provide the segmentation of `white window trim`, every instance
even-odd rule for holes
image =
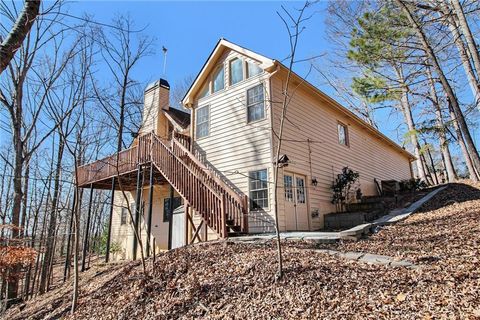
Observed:
[[[210,129],[211,129],[210,124],[211,116],[210,111],[210,105],[207,104],[207,105],[202,106],[195,109],[195,140],[200,140],[209,137],[211,132]],[[208,134],[204,136],[200,137],[199,138],[197,133],[198,133],[197,129],[198,125],[197,120],[198,122],[198,110],[203,109],[203,108],[207,108],[208,110],[208,118],[207,122]]]
[[[266,92],[265,88],[265,84],[266,83],[262,82],[249,87],[245,89],[245,96],[246,116],[246,123],[249,124],[260,122],[265,120],[268,118],[267,115],[266,105],[265,92]],[[262,86],[263,92],[263,104],[264,114],[263,118],[251,121],[249,119],[249,114],[248,95],[248,91],[260,85]]]
[[[248,208],[249,212],[258,212],[260,211],[269,212],[271,207],[270,187],[269,183],[270,171],[268,167],[263,167],[259,168],[252,168],[252,169],[248,171],[247,177],[248,195]],[[265,207],[254,209],[251,208],[251,204],[250,192],[252,191],[250,187],[250,173],[258,171],[264,171],[262,170],[266,170],[267,174],[267,195],[268,207]]]
[[[348,125],[340,121],[337,121],[337,128],[336,126],[337,134],[337,143],[342,146],[345,147],[349,148],[350,146],[350,142],[349,127]],[[339,126],[341,126],[345,128],[345,144],[342,144],[340,141],[340,137]]]
[[[264,74],[265,70],[258,65],[254,62],[253,61],[249,61],[245,60],[245,79],[249,79],[254,78],[263,74]],[[249,76],[248,71],[248,63],[255,65],[261,69],[261,72],[255,75],[253,75]]]
[[[245,81],[246,79],[245,75],[246,75],[245,67],[246,67],[245,61],[243,58],[239,57],[234,57],[228,60],[228,86],[230,87],[234,87],[241,83]],[[232,83],[232,70],[231,65],[233,61],[238,60],[241,62],[242,68],[242,79],[239,81],[233,84]]]
[[[227,87],[225,82],[226,70],[226,69],[224,61],[223,63],[219,64],[214,68],[212,73],[210,77],[210,95],[213,95],[218,93],[224,91],[226,87]],[[216,91],[214,91],[214,81],[215,73],[222,68],[223,68],[223,88]]]

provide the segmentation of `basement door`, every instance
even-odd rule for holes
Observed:
[[[309,230],[308,212],[306,186],[306,179],[304,175],[285,172],[284,175],[284,185],[285,207],[286,231],[302,230]]]

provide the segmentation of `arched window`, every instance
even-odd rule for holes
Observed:
[[[216,70],[213,76],[213,92],[216,92],[220,90],[224,89],[224,82],[225,84],[224,77],[224,69],[223,64],[221,67]]]
[[[243,64],[241,59],[236,58],[230,61],[230,85],[233,85],[243,80]]]

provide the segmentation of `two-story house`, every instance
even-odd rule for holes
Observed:
[[[286,161],[279,170],[279,185],[277,191],[273,188],[275,160],[288,69],[281,63],[222,39],[217,44],[182,101],[188,113],[169,107],[169,84],[164,80],[159,80],[145,89],[145,105],[142,128],[132,147],[108,158],[80,167],[79,186],[101,189],[115,189],[110,228],[112,242],[119,244],[122,258],[135,258],[139,249],[134,230],[138,232],[145,250],[152,251],[154,241],[156,249],[165,249],[201,240],[223,238],[240,233],[274,232],[274,209],[278,208],[279,224],[281,231],[322,229],[324,214],[334,211],[331,186],[336,176],[346,166],[360,173],[360,189],[364,195],[376,195],[377,189],[374,180],[399,180],[412,178],[412,155],[304,79],[292,73],[288,94],[288,104],[280,153]],[[274,192],[278,202],[276,207]]]

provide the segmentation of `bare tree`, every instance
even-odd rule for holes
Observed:
[[[394,0],[405,13],[407,18],[410,23],[411,27],[415,30],[419,40],[428,59],[439,78],[439,80],[445,92],[446,96],[455,116],[455,121],[457,121],[463,136],[475,169],[478,173],[480,166],[480,158],[477,150],[472,138],[461,108],[458,100],[451,85],[446,76],[442,68],[426,34],[420,23],[418,18],[412,11],[412,9],[409,4],[402,0]]]
[[[0,75],[5,70],[17,51],[21,46],[31,29],[40,10],[41,0],[26,0],[24,6],[11,30],[3,41],[1,37],[0,38],[1,43],[0,48]],[[14,18],[11,15],[10,10],[8,10],[10,18]]]
[[[276,234],[277,252],[278,268],[276,276],[277,280],[283,278],[283,262],[280,235],[278,206],[279,170],[281,165],[279,161],[281,154],[282,141],[284,130],[284,125],[287,115],[288,107],[295,90],[291,88],[291,81],[293,74],[293,67],[295,62],[297,47],[300,35],[304,29],[303,23],[310,18],[304,16],[305,10],[313,4],[307,1],[303,5],[297,12],[296,18],[282,5],[282,12],[277,12],[284,24],[288,34],[290,49],[287,59],[288,63],[286,80],[284,85],[283,94],[281,105],[280,124],[278,129],[278,133],[276,133],[274,128],[272,128],[276,141],[274,177],[273,187],[274,193],[275,230]]]

